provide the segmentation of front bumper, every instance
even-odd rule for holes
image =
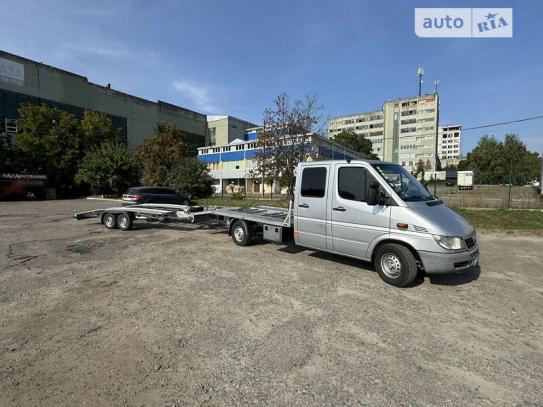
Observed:
[[[477,266],[479,262],[479,252],[478,248],[475,248],[469,251],[453,253],[444,253],[423,251],[419,251],[419,253],[424,269],[427,274],[442,274],[462,272],[469,269],[474,266]]]

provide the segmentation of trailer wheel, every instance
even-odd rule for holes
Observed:
[[[117,216],[117,224],[118,226],[121,230],[126,231],[131,229],[133,224],[133,220],[131,216],[127,213],[122,213]]]
[[[232,225],[231,229],[231,233],[232,239],[235,244],[239,246],[245,246],[249,245],[251,241],[251,237],[250,230],[246,222],[241,220],[236,220]]]
[[[116,215],[112,213],[107,213],[103,215],[102,221],[106,228],[110,229],[114,229],[117,228],[117,215]]]
[[[414,255],[408,248],[400,244],[388,243],[378,248],[374,258],[374,264],[377,271],[382,280],[396,287],[404,287],[410,285],[415,279],[418,273],[417,263]]]

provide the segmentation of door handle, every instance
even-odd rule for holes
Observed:
[[[337,207],[333,208],[334,211],[338,211],[345,212],[346,210],[345,208],[340,206],[341,207]]]
[[[309,205],[304,203],[305,204],[299,204],[298,206],[302,208],[309,208]]]

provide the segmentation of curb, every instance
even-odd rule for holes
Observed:
[[[87,200],[92,200],[107,201],[111,201],[120,202],[123,200],[119,199],[108,198],[92,197],[86,197]]]

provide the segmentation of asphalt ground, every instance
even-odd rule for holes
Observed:
[[[543,406],[543,237],[480,235],[481,267],[463,274],[437,277],[420,276],[415,285],[401,290],[383,283],[370,264],[291,246],[264,244],[236,247],[224,230],[212,223],[207,225],[138,223],[132,231],[108,230],[94,220],[74,221],[73,212],[113,205],[105,201],[68,200],[60,201],[0,203],[0,406],[65,406],[298,405],[370,405],[471,406],[476,405]]]

